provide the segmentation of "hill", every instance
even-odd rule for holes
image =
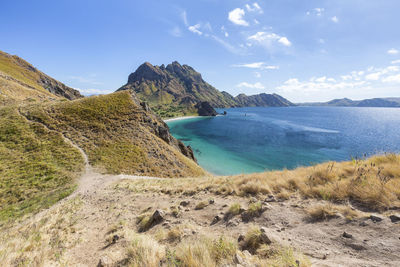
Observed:
[[[0,103],[7,100],[7,102],[14,101],[21,101],[26,100],[31,101],[40,100],[38,101],[51,100],[58,98],[65,98],[71,100],[83,97],[78,91],[69,87],[45,74],[38,70],[29,63],[17,56],[8,54],[4,52],[0,51]]]
[[[287,106],[294,105],[287,100],[275,94],[263,94],[252,96],[247,96],[243,94],[235,97],[226,92],[221,92],[203,80],[201,74],[188,65],[182,65],[177,62],[168,65],[154,66],[147,62],[139,67],[135,72],[129,75],[128,82],[117,91],[130,89],[135,91],[140,100],[148,102],[150,107],[158,114],[162,117],[172,117],[182,115],[198,115],[199,111],[196,105],[201,102],[208,102],[213,108],[243,107],[246,106]]]
[[[328,102],[321,102],[301,103],[297,105],[310,106],[333,106],[354,107],[400,107],[400,98],[377,98],[361,100],[353,100],[346,98],[342,98],[344,99],[335,99]]]
[[[1,52],[0,59],[0,223],[22,217],[27,214],[34,213],[53,204],[71,194],[76,189],[76,179],[81,176],[84,169],[84,159],[80,152],[81,147],[87,154],[89,163],[99,172],[113,174],[128,174],[167,177],[197,176],[205,173],[196,163],[191,149],[170,135],[167,125],[149,109],[147,105],[139,101],[132,91],[124,91],[109,95],[84,98],[75,90],[70,88],[42,73],[20,58]]]

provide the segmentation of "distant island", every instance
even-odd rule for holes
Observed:
[[[154,66],[147,62],[138,67],[136,71],[129,75],[127,83],[117,90],[133,90],[140,100],[147,102],[152,110],[159,115],[164,118],[180,116],[199,115],[207,116],[216,114],[215,110],[208,108],[253,107],[278,107],[295,106],[290,101],[276,94],[261,94],[249,96],[241,94],[235,97],[224,91],[221,92],[203,80],[201,74],[188,65],[181,65],[176,61],[166,66]]]
[[[352,100],[347,98],[337,99],[332,100],[327,102],[316,102],[298,103],[295,105],[302,106],[325,106],[348,107],[400,107],[400,97],[393,97],[389,98],[376,98],[360,100]]]

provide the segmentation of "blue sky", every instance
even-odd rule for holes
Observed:
[[[0,50],[23,57],[39,69],[70,86],[80,90],[85,94],[113,92],[127,82],[127,76],[146,60],[155,65],[167,64],[175,60],[190,65],[203,74],[204,79],[218,89],[234,94],[278,93],[294,102],[309,101],[321,101],[345,97],[356,99],[375,97],[400,96],[400,1],[396,0],[223,0],[170,0],[129,1],[125,0],[77,0],[59,1],[2,0],[0,12]]]

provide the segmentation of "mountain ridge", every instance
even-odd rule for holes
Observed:
[[[334,99],[327,102],[314,102],[300,103],[297,105],[306,106],[329,106],[352,107],[400,107],[400,97],[387,97],[385,98],[375,98],[359,100],[353,100],[348,98]]]
[[[69,100],[77,99],[83,97],[78,90],[69,87],[35,68],[34,66],[23,59],[15,55],[11,55],[0,50],[0,82],[2,90],[0,90],[0,95],[4,97],[20,100],[30,98],[53,98],[50,96],[65,98]],[[20,91],[24,91],[23,95]]]
[[[168,65],[154,66],[148,62],[146,62],[139,66],[136,71],[129,75],[127,83],[118,89],[117,91],[130,89],[134,91],[140,99],[149,103],[150,107],[156,111],[161,117],[169,117],[179,115],[189,115],[198,114],[197,104],[201,102],[207,102],[214,108],[222,108],[252,106],[293,106],[291,102],[276,94],[262,94],[249,96],[242,94],[234,97],[225,91],[220,91],[203,80],[202,75],[189,65],[181,65],[179,62],[175,61]]]

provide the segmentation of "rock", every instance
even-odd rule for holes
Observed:
[[[231,220],[227,222],[226,225],[228,227],[235,227],[239,225],[239,222],[235,220]]]
[[[209,204],[214,204],[215,203],[214,199],[210,199],[209,202]]]
[[[261,241],[263,244],[267,244],[268,245],[272,243],[272,241],[267,235],[268,229],[264,228],[266,227],[261,227],[260,229],[262,233],[260,237]]]
[[[400,215],[396,214],[394,214],[390,216],[389,217],[392,223],[396,223],[400,221]]]
[[[205,101],[204,101],[196,104],[195,107],[198,111],[199,116],[215,116],[219,114],[215,111],[215,110],[210,104],[209,102]]]
[[[258,199],[254,197],[251,197],[249,201],[250,203],[254,203],[258,202]]]
[[[112,264],[111,260],[107,257],[106,256],[101,258],[100,257],[99,263],[98,261],[97,267],[107,267],[112,266]]]
[[[268,195],[268,197],[263,201],[268,202],[276,202],[276,200],[274,196],[272,195]]]
[[[369,225],[367,222],[363,221],[361,222],[360,222],[359,226],[360,226],[364,227]]]
[[[350,234],[346,232],[343,232],[342,236],[345,238],[351,238],[354,237]]]
[[[221,220],[221,217],[217,215],[217,217],[216,215],[211,223],[211,225],[213,225],[217,223]]]
[[[158,133],[157,135],[167,143],[169,144],[171,140],[171,137],[168,129],[162,126],[159,126],[158,129]]]
[[[244,240],[245,238],[246,237],[242,234],[240,234],[238,238],[238,242],[240,242]]]
[[[141,102],[140,104],[145,111],[147,112],[151,109],[150,108],[147,102]]]
[[[243,257],[238,254],[240,253],[236,253],[234,259],[235,263],[240,264],[241,264],[241,265],[245,263],[244,259],[242,258]]]
[[[371,215],[370,218],[373,222],[380,222],[384,219],[383,218],[375,215]]]
[[[190,204],[190,201],[181,201],[180,204],[180,206],[186,207],[187,206]]]
[[[153,226],[160,223],[164,220],[164,216],[165,216],[163,211],[161,210],[156,210],[153,214],[150,219],[151,221],[151,226]]]

